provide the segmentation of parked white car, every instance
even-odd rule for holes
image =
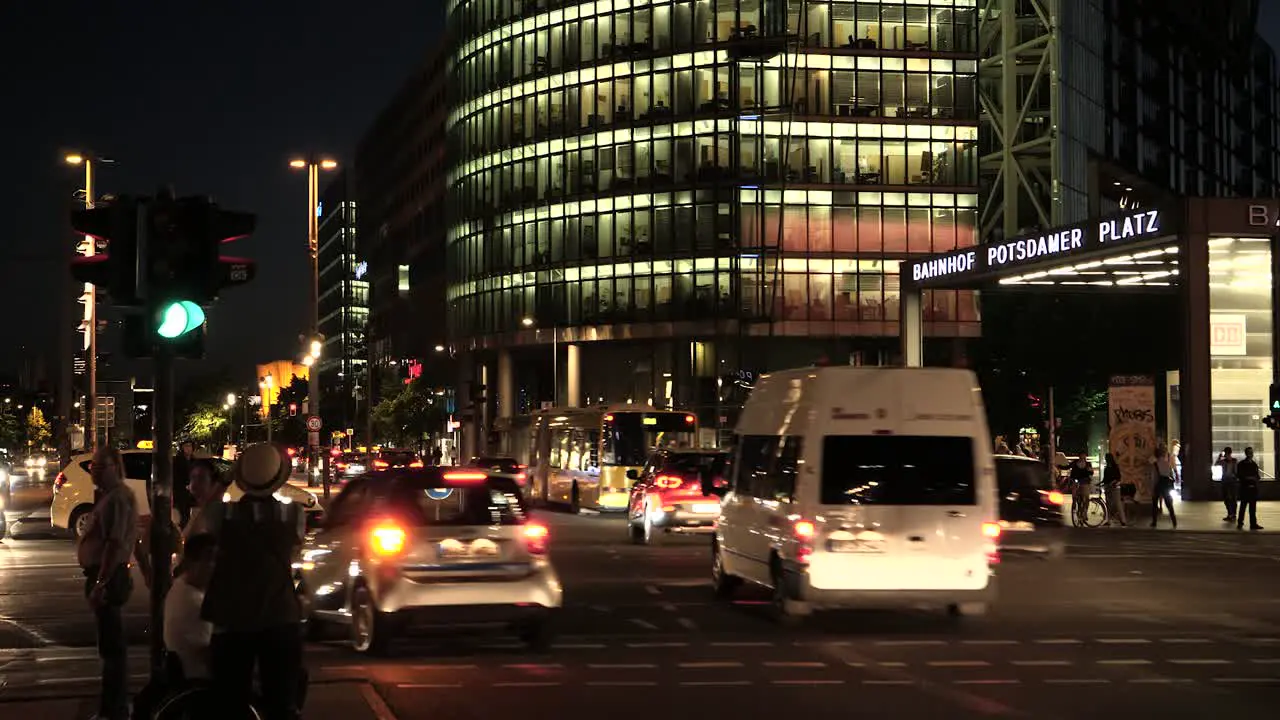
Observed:
[[[92,454],[81,454],[72,457],[71,461],[55,478],[53,499],[50,511],[50,521],[54,527],[72,530],[76,537],[80,536],[94,501],[94,489],[89,470]],[[151,515],[149,490],[151,482],[153,453],[149,450],[123,450],[126,484],[133,491],[138,502],[140,515],[147,517]],[[315,495],[309,491],[286,484],[278,492],[280,498],[301,504],[307,513],[307,528],[316,527],[324,513]],[[201,458],[214,463],[222,473],[229,471],[231,463],[219,458]],[[243,494],[233,484],[227,492],[227,501],[235,503]],[[179,523],[179,513],[175,510],[172,516],[175,523]]]

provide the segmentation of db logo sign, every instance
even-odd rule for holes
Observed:
[[[1242,315],[1212,315],[1210,323],[1210,340],[1211,354],[1218,356],[1239,356],[1247,354],[1246,316]]]

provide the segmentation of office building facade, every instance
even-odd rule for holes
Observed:
[[[820,361],[886,363],[896,350],[899,261],[974,244],[978,212],[977,15],[974,0],[779,3],[768,0],[637,0],[625,6],[588,2],[476,0],[449,3],[448,30],[454,40],[450,73],[458,94],[448,120],[450,147],[448,255],[450,337],[479,370],[470,378],[493,390],[504,416],[547,403],[575,405],[625,401],[697,409],[705,425],[727,425],[756,373]],[[943,289],[925,298],[925,332],[937,361],[952,363],[955,346],[980,332],[974,294]]]
[[[367,395],[364,379],[368,356],[365,341],[369,310],[369,285],[366,279],[367,266],[357,255],[357,236],[358,208],[347,172],[342,169],[322,191],[318,209],[319,331],[324,339],[317,370],[320,374],[322,417],[329,418],[333,428],[345,431],[354,427],[361,398]]]

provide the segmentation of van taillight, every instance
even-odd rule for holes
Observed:
[[[1002,529],[998,522],[984,522],[982,525],[982,533],[984,538],[987,542],[985,550],[988,565],[995,565],[999,564],[1001,560],[999,550],[998,540],[1002,533]]]
[[[998,540],[1002,533],[1002,528],[997,522],[984,522],[982,525],[982,533],[984,537],[993,540]]]
[[[797,546],[795,556],[797,562],[803,564],[807,564],[814,550],[812,542],[816,536],[816,527],[813,522],[806,520],[798,520],[793,525],[793,531],[797,542]]]

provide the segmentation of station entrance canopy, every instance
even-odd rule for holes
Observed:
[[[979,289],[996,284],[1003,286],[1039,286],[1168,287],[1176,283],[1178,258],[1177,227],[1180,213],[1151,208],[1134,210],[1115,215],[923,258],[904,261],[901,265],[901,283],[904,288],[922,289],[941,288]]]

